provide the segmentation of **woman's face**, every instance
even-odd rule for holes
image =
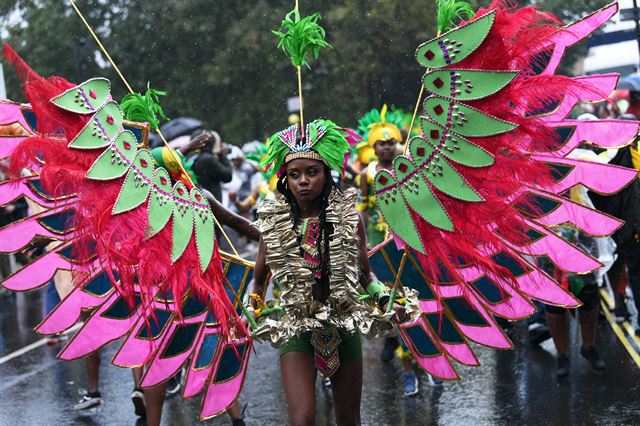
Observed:
[[[320,198],[325,184],[325,164],[317,160],[303,158],[290,161],[286,166],[286,170],[288,186],[294,197],[299,202],[308,203]]]

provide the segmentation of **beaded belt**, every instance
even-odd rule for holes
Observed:
[[[339,351],[338,352],[339,345],[343,342],[336,327],[330,327],[312,331],[310,342],[314,349],[314,362],[317,369],[326,377],[331,377],[337,370],[340,366]]]

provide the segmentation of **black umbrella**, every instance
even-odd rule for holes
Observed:
[[[166,140],[170,141],[178,137],[185,135],[190,135],[194,131],[203,127],[203,121],[190,117],[180,117],[170,121],[161,126],[160,129]]]

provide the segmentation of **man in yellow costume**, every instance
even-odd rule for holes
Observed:
[[[387,108],[385,104],[381,110],[373,109],[359,120],[358,133],[363,137],[363,141],[358,147],[358,157],[361,162],[368,162],[367,166],[363,169],[359,176],[360,198],[357,208],[361,213],[367,232],[369,248],[373,248],[384,241],[389,235],[389,229],[380,210],[377,205],[373,185],[376,173],[381,170],[393,170],[393,161],[398,152],[398,145],[403,142],[403,136],[400,129],[404,127],[402,112],[398,110],[387,113]],[[396,337],[386,337],[380,359],[385,362],[390,362],[396,355],[403,363],[403,393],[407,396],[414,396],[419,392],[418,381],[412,366],[412,357],[408,348],[401,346]]]
[[[367,232],[370,249],[383,242],[388,234],[388,226],[385,222],[380,210],[377,206],[376,199],[373,189],[373,181],[376,174],[379,170],[393,170],[393,161],[396,155],[396,147],[402,140],[402,134],[397,123],[387,121],[387,116],[392,117],[396,115],[387,114],[387,108],[385,104],[380,111],[373,109],[359,120],[358,132],[363,138],[363,142],[358,146],[359,158],[361,153],[367,157],[368,164],[362,171],[359,178],[361,195],[357,208],[361,213]]]

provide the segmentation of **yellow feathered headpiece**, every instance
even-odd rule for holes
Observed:
[[[373,109],[363,116],[359,121],[358,133],[363,137],[364,141],[358,148],[363,148],[366,146],[373,147],[376,141],[394,139],[398,142],[401,142],[403,138],[399,128],[402,123],[387,122],[387,105],[385,104],[380,111]]]
[[[386,121],[387,106],[385,104],[380,112],[380,122],[374,123],[371,127],[367,140],[370,146],[374,145],[376,141],[393,139],[398,142],[402,141],[402,136],[399,128],[395,125]]]

